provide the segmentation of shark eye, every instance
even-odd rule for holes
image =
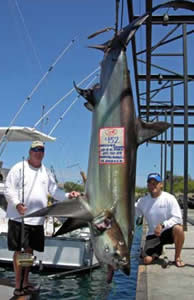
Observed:
[[[120,241],[118,242],[120,246],[123,246],[124,244],[124,242],[122,241]]]

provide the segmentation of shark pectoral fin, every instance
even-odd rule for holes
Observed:
[[[170,125],[169,123],[160,121],[161,122],[145,122],[140,119],[138,119],[136,120],[137,136],[137,141],[138,145],[139,145],[160,134],[166,130],[170,127]]]
[[[95,105],[95,101],[93,93],[93,88],[85,89],[78,88],[75,83],[74,81],[73,83],[75,88],[79,95],[80,95],[86,99],[90,104],[90,105],[94,107]]]
[[[87,227],[88,225],[88,223],[86,221],[78,219],[68,218],[63,224],[55,233],[53,236],[54,237],[67,233],[80,228]]]
[[[68,200],[54,204],[50,206],[34,212],[30,214],[24,216],[24,218],[32,217],[47,216],[61,216],[69,218],[76,218],[88,222],[92,221],[93,217],[89,206],[87,202],[84,200],[85,196],[80,196],[80,197]]]

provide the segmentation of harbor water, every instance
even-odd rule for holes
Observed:
[[[77,300],[116,300],[120,299],[125,300],[135,300],[137,275],[139,260],[140,247],[141,235],[142,231],[141,227],[137,227],[135,232],[134,239],[131,252],[131,273],[129,277],[125,275],[119,271],[115,272],[112,283],[109,286],[106,282],[106,272],[104,269],[100,268],[94,270],[89,273],[71,276],[63,278],[51,278],[47,275],[43,274],[31,274],[31,278],[36,282],[41,284],[40,300],[54,300],[58,299]],[[14,278],[14,272],[1,269],[0,278],[7,278],[12,282]]]

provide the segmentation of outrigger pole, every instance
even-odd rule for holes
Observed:
[[[72,94],[75,89],[75,87],[74,87],[61,98],[52,106],[51,107],[35,124],[34,127],[35,129],[45,117],[52,111],[66,98],[70,95]],[[97,67],[95,70],[88,75],[81,81],[79,82],[77,86],[79,86],[89,79],[92,75],[94,75],[98,70],[99,72],[100,67]]]
[[[75,98],[72,102],[63,113],[53,127],[48,134],[49,135],[51,135],[63,119],[64,117],[67,113],[77,101],[80,97],[81,96],[79,93],[79,95],[75,97]],[[88,84],[85,88],[85,89],[89,88],[90,85],[95,81],[98,76],[99,75],[95,75],[95,76]]]
[[[75,37],[74,39],[72,39],[70,43],[69,43],[67,47],[65,47],[59,55],[54,62],[45,73],[35,86],[30,93],[26,98],[22,105],[21,105],[19,109],[10,123],[8,129],[5,133],[5,134],[0,140],[0,146],[6,140],[6,136],[8,133],[11,126],[13,125],[17,118],[20,114],[24,107],[31,99],[33,95],[38,89],[43,81],[45,80],[49,73],[53,70],[56,65],[61,59],[67,51],[68,51],[75,41]]]

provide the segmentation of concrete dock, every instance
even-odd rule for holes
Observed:
[[[9,281],[9,280],[4,279],[0,279],[0,299],[5,300],[36,300],[40,299],[39,297],[39,293],[38,293],[31,295],[27,295],[23,296],[13,297],[14,285],[14,283]]]
[[[172,299],[181,300],[194,300],[194,210],[189,209],[188,212],[188,222],[187,231],[185,231],[185,241],[184,246],[182,252],[182,258],[186,266],[182,268],[177,268],[173,262],[174,260],[174,254],[175,252],[174,245],[166,245],[164,251],[163,255],[154,263],[150,265],[146,266],[140,261],[138,272],[138,276],[136,292],[136,300],[174,300]],[[4,280],[0,280],[0,299],[6,300],[10,300],[13,294],[14,287],[14,283]],[[21,300],[39,299],[39,295],[34,295],[32,296],[26,296],[17,298]],[[145,223],[143,226],[142,245],[143,246],[145,240],[145,236],[147,231],[147,226]],[[166,268],[163,268],[164,256],[168,256],[169,263]]]
[[[14,291],[13,287],[10,286],[5,284],[5,283],[0,281],[0,291],[1,289],[0,294],[1,299],[5,299],[6,300],[10,299],[13,295],[13,289]]]
[[[194,210],[189,209],[188,212],[188,221],[187,231],[185,231],[185,241],[182,252],[182,258],[185,264],[185,266],[181,268],[177,268],[173,262],[175,250],[174,245],[167,245],[165,246],[163,255],[156,261],[153,264],[146,266],[140,261],[138,272],[138,276],[136,294],[136,300],[174,300],[172,299],[181,300],[194,300],[194,225]],[[143,226],[142,247],[145,240],[145,235],[147,230],[147,226],[145,223]],[[169,262],[166,268],[164,268],[164,257],[167,256]]]

